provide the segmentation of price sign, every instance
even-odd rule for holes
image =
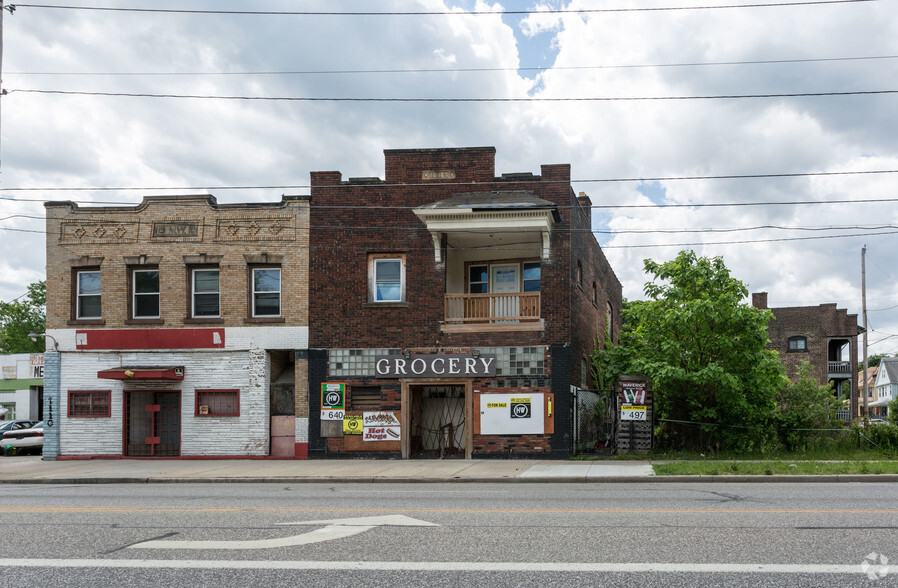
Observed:
[[[339,383],[322,383],[321,388],[321,420],[334,420],[343,421],[345,414],[345,384]]]
[[[647,407],[644,405],[621,405],[621,411],[620,420],[625,421],[643,421],[647,420]]]

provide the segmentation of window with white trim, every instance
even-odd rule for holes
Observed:
[[[401,255],[376,254],[369,257],[369,301],[381,303],[398,302],[405,302],[405,258]]]
[[[193,269],[191,282],[192,288],[191,304],[192,304],[192,318],[214,318],[220,316],[220,272],[218,268],[206,268],[202,269]]]
[[[253,268],[251,272],[252,278],[251,293],[252,317],[279,317],[281,313],[281,269],[277,267],[263,267],[261,268]]]
[[[153,269],[135,269],[132,273],[132,315],[134,319],[160,318],[160,276],[158,268]]]
[[[76,319],[94,319],[101,318],[101,274],[99,270],[92,270],[88,271],[80,271],[76,272]]]

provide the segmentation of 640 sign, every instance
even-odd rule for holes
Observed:
[[[341,383],[322,383],[321,388],[321,420],[328,420],[343,421],[345,413],[345,384]]]

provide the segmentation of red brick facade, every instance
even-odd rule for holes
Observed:
[[[533,362],[533,349],[542,349],[540,372],[514,373],[517,363],[510,359],[505,373],[493,379],[469,380],[468,410],[476,413],[480,393],[554,394],[551,421],[545,434],[475,435],[468,450],[485,455],[567,454],[568,404],[569,385],[581,385],[580,362],[590,355],[596,341],[603,342],[609,306],[614,338],[620,328],[621,286],[591,232],[589,198],[577,198],[570,185],[570,165],[542,165],[540,176],[526,173],[495,175],[495,148],[385,150],[385,177],[343,180],[340,172],[312,172],[310,256],[310,348],[332,351],[343,349],[365,350],[380,349],[406,350],[409,354],[438,353],[469,353],[482,349],[523,350]],[[540,328],[510,330],[491,327],[452,330],[446,328],[446,294],[460,290],[450,276],[453,256],[470,258],[485,255],[493,263],[528,261],[540,267]],[[482,198],[487,209],[493,194],[524,194],[534,202],[550,205],[556,216],[542,248],[535,242],[531,254],[501,253],[513,247],[484,233],[482,248],[451,248],[446,234],[434,236],[414,210],[464,194]],[[392,303],[371,302],[371,258],[379,254],[403,259],[405,298]],[[335,376],[332,369],[321,374],[322,380],[346,382],[350,398],[353,386],[380,386],[382,410],[400,410],[403,390],[398,380],[377,380],[358,371],[349,377]],[[346,448],[347,439],[323,422],[317,449],[323,453],[360,451]],[[315,446],[315,391],[313,387],[310,448]],[[478,428],[469,415],[466,430]],[[396,452],[398,446],[382,447],[384,453]]]

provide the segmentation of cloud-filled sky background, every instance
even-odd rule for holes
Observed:
[[[898,172],[898,165],[898,1],[878,0],[784,6],[692,9],[688,7],[739,4],[723,0],[646,0],[637,7],[680,9],[609,11],[636,5],[622,0],[564,0],[483,2],[471,0],[295,0],[146,2],[142,0],[67,2],[58,5],[193,10],[347,12],[453,12],[434,15],[274,15],[129,12],[20,6],[3,17],[2,124],[0,128],[0,300],[21,296],[29,283],[45,278],[43,200],[137,204],[147,194],[213,193],[220,202],[278,201],[282,194],[308,194],[309,171],[338,170],[346,177],[383,176],[383,149],[496,146],[497,173],[538,172],[540,164],[571,163],[575,190],[588,193],[593,201],[595,233],[630,299],[642,298],[644,258],[666,261],[688,247],[705,256],[722,256],[730,271],[753,292],[767,291],[771,307],[834,303],[861,317],[861,248],[865,246],[870,353],[898,354]],[[533,99],[510,102],[373,102],[234,100],[82,95],[77,92],[257,97]],[[880,93],[797,97],[694,98],[699,97],[848,92]],[[719,178],[738,175],[810,174],[785,177]],[[136,190],[52,190],[48,188],[140,188]],[[560,98],[615,98],[611,100],[551,101]],[[76,92],[69,94],[33,93],[24,90]]]

